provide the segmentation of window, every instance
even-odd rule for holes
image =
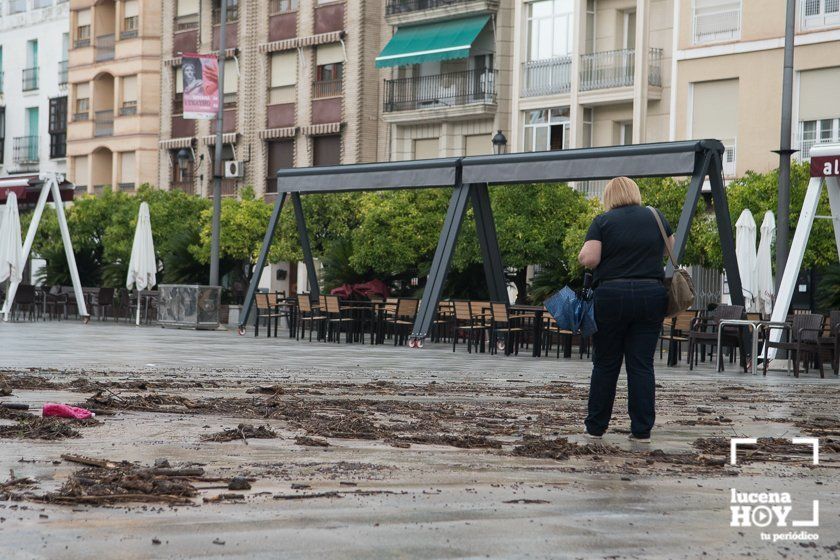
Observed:
[[[0,105],[0,164],[4,164],[5,140],[5,107]]]
[[[572,30],[574,14],[574,4],[572,0],[544,0],[530,3],[528,23],[528,60],[540,60],[552,58],[569,56],[572,51]]]
[[[427,159],[431,159],[439,157],[439,138],[429,138],[427,139],[420,139],[414,140],[414,160]]]
[[[85,121],[90,119],[90,87],[89,83],[80,83],[75,86],[76,91],[75,96],[75,103],[73,119],[75,121]]]
[[[810,29],[840,25],[840,0],[801,0],[801,6],[800,27],[803,29]]]
[[[330,136],[318,136],[312,138],[313,158],[313,166],[337,165],[340,164],[341,156],[341,135],[332,135]]]
[[[716,138],[722,142],[727,151],[723,163],[724,176],[733,176],[736,172],[735,165],[736,143],[738,128],[738,114],[739,84],[738,79],[695,82],[691,86],[692,107],[690,137],[699,139]]]
[[[126,116],[135,115],[137,112],[137,75],[122,77],[122,103],[119,112],[120,116]]]
[[[487,134],[469,135],[464,137],[464,141],[465,147],[464,152],[464,156],[489,155],[493,153],[492,144],[492,134],[486,133]]]
[[[270,13],[272,14],[293,12],[298,10],[298,0],[271,0],[270,5]]]
[[[239,16],[238,11],[238,0],[214,0],[212,14],[212,23],[217,26],[221,21],[221,1],[227,1],[227,22],[237,21]]]
[[[617,145],[629,145],[633,143],[633,124],[631,120],[627,122],[621,122],[617,123],[618,128],[617,141]]]
[[[594,114],[594,108],[583,108],[583,143],[581,147],[593,147],[593,139],[592,135]]]
[[[50,158],[64,158],[66,154],[67,105],[67,96],[60,97],[49,99],[49,123],[50,145]]]
[[[91,30],[91,13],[90,9],[77,11],[76,37],[75,35],[75,47],[78,48],[90,46]]]
[[[836,100],[837,92],[840,87],[840,67],[804,71],[799,74],[799,138],[798,147],[800,152],[798,157],[805,159],[809,158],[810,150],[815,144],[840,141],[840,133],[837,122],[840,117],[840,108]]]
[[[139,9],[138,0],[125,0],[124,5],[122,28],[120,34],[120,39],[130,39],[138,36],[139,28]]]
[[[267,141],[268,162],[267,164],[266,187],[266,192],[276,192],[276,171],[280,169],[285,169],[294,167],[294,140]]]
[[[9,14],[13,14],[20,13],[26,11],[26,0],[9,0]]]
[[[79,189],[86,190],[89,183],[88,168],[88,156],[77,156],[72,158],[73,166],[73,182],[76,188]]]
[[[622,46],[623,49],[635,49],[636,23],[636,14],[635,10],[627,10],[622,12],[622,18],[623,26],[622,33],[623,37]]]
[[[269,97],[269,103],[273,105],[275,104],[292,103],[296,101],[296,89],[298,62],[297,52],[292,51],[288,52],[281,52],[272,54],[271,59],[271,79]]]
[[[199,0],[177,0],[176,16],[175,23],[175,32],[184,31],[199,28]]]
[[[120,169],[119,188],[125,190],[134,190],[136,183],[136,176],[137,172],[136,163],[136,152],[119,152]]]
[[[737,39],[740,37],[741,0],[694,0],[693,19],[693,42],[696,44]]]
[[[34,8],[36,9],[40,8],[51,7],[53,4],[53,0],[34,0]]]
[[[341,95],[343,90],[343,71],[344,51],[343,46],[339,43],[317,46],[316,55],[316,76],[313,93],[313,97],[318,98],[336,96]]]
[[[568,146],[569,122],[569,108],[553,108],[526,112],[524,130],[524,150],[529,152],[538,151],[551,151],[564,149]]]
[[[236,60],[232,59],[225,60],[224,71],[224,103],[225,107],[231,107],[236,104],[238,97],[238,84],[239,80],[238,67]]]

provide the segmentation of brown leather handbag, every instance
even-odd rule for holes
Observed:
[[[668,303],[666,317],[672,317],[683,311],[689,309],[694,302],[695,298],[695,288],[690,273],[685,269],[679,268],[673,253],[663,224],[658,212],[653,207],[648,206],[655,219],[663,239],[670,261],[674,267],[674,273],[672,277],[668,278],[666,277],[664,282],[668,293]]]

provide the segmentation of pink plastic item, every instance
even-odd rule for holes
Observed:
[[[45,403],[43,407],[42,414],[45,417],[53,416],[58,417],[80,419],[85,419],[95,417],[95,414],[88,410],[87,409],[75,407],[64,404],[50,403]]]

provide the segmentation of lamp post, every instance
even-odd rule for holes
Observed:
[[[185,148],[181,148],[178,152],[176,156],[179,173],[180,182],[184,182],[186,173],[189,169],[189,165],[192,160],[192,155],[191,150]]]
[[[503,154],[507,152],[507,139],[500,129],[499,129],[492,139],[493,150],[494,154],[498,155]]]
[[[220,17],[218,65],[218,110],[216,120],[216,137],[214,157],[214,171],[213,208],[211,234],[210,267],[209,286],[219,286],[220,230],[221,200],[221,184],[223,173],[222,154],[224,103],[224,74],[226,43],[227,5],[228,0],[218,0],[221,4]]]

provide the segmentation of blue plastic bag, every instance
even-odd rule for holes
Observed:
[[[593,335],[597,330],[594,314],[594,306],[592,300],[587,291],[579,294],[566,285],[565,287],[547,299],[544,303],[545,307],[555,320],[560,329],[572,331],[586,337]]]

